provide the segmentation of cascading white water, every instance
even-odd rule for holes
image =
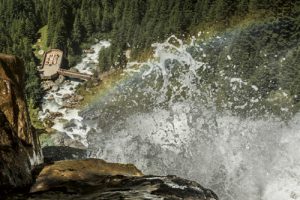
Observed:
[[[154,59],[141,65],[139,70],[127,69],[129,78],[118,86],[111,90],[107,96],[102,97],[83,114],[86,124],[98,124],[97,128],[89,131],[87,141],[91,156],[115,162],[133,163],[146,174],[173,174],[197,181],[207,187],[212,189],[224,200],[291,200],[300,199],[300,114],[296,114],[288,123],[283,122],[275,117],[247,118],[241,118],[228,111],[217,111],[213,97],[209,86],[201,85],[201,71],[205,71],[208,66],[194,59],[186,49],[194,43],[187,45],[174,37],[170,37],[166,42],[159,44],[154,44],[155,50]],[[228,82],[234,91],[250,86],[256,92],[258,87],[246,83],[238,77],[225,77],[224,80]],[[250,99],[249,102],[256,102],[256,99]],[[229,62],[231,57],[227,56]]]
[[[42,106],[42,111],[40,114],[40,119],[42,120],[46,118],[49,113],[57,112],[62,113],[61,117],[55,119],[53,129],[59,132],[64,132],[73,139],[78,140],[83,144],[87,146],[86,136],[91,127],[89,126],[85,126],[82,122],[83,118],[78,115],[79,110],[77,109],[64,108],[63,105],[65,100],[63,99],[64,95],[74,95],[76,87],[81,83],[73,80],[74,81],[66,81],[59,85],[57,89],[53,89],[48,92],[47,93],[44,98]],[[97,68],[98,58],[99,53],[102,48],[106,48],[110,46],[110,43],[107,41],[101,41],[91,47],[94,51],[93,53],[89,53],[83,58],[81,62],[74,67],[76,69],[81,73],[92,74],[94,69]],[[63,125],[67,122],[74,121],[75,125],[69,129],[65,129]]]

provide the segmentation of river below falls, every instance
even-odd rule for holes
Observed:
[[[83,118],[78,114],[79,110],[76,108],[65,108],[64,103],[68,100],[63,98],[69,95],[69,97],[75,94],[76,87],[83,83],[77,80],[66,80],[61,84],[57,84],[56,83],[57,87],[52,87],[52,89],[46,93],[43,99],[42,107],[42,111],[39,115],[41,120],[43,120],[51,113],[59,113],[63,116],[57,118],[53,121],[54,123],[53,129],[58,132],[63,132],[73,139],[80,141],[83,145],[87,146],[86,136],[88,132],[91,128],[90,126],[85,126],[83,122],[82,123]],[[96,68],[98,63],[98,59],[99,51],[103,48],[107,48],[111,44],[107,41],[101,41],[90,48],[95,52],[84,54],[82,61],[73,68],[81,73],[89,74],[91,75]],[[68,122],[72,122],[72,126],[67,128],[64,125]]]
[[[43,111],[62,112],[64,120],[75,120],[76,126],[70,130],[64,130],[62,121],[57,118],[53,128],[60,132],[65,132],[75,140],[81,141],[88,149],[90,157],[100,158],[112,162],[133,163],[146,174],[166,175],[171,174],[194,180],[215,191],[222,200],[300,200],[300,114],[297,114],[287,123],[273,117],[255,118],[248,119],[233,115],[230,111],[224,112],[217,111],[208,89],[199,85],[199,76],[196,72],[203,67],[203,63],[194,59],[187,51],[188,45],[177,39],[175,46],[168,39],[165,43],[154,44],[154,58],[145,63],[129,63],[118,83],[112,87],[104,94],[95,97],[95,101],[82,111],[75,109],[61,109],[62,102],[61,94],[73,93],[70,87],[75,88],[78,82],[66,82],[56,91],[50,91],[44,99],[48,99],[50,95],[54,95],[54,100],[44,100]],[[86,55],[76,67],[81,72],[90,73],[97,62],[99,49],[109,46],[108,42],[101,42],[93,46],[95,53]],[[45,116],[44,112],[41,117]]]

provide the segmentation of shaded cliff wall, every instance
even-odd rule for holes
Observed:
[[[10,55],[0,54],[0,188],[10,188],[26,186],[32,182],[31,171],[32,166],[40,162],[41,160],[41,156],[39,142],[35,132],[31,124],[28,111],[25,100],[24,89],[25,84],[24,81],[25,70],[23,62],[19,58]]]

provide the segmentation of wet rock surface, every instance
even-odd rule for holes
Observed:
[[[62,117],[64,115],[60,112],[49,112],[47,118],[47,119],[51,120],[55,120],[54,119]]]
[[[8,189],[23,187],[31,183],[32,180],[31,175],[31,166],[39,161],[40,154],[39,149],[39,143],[35,131],[32,127],[30,121],[24,94],[24,79],[25,69],[23,63],[19,58],[10,55],[0,54],[0,195]]]
[[[87,158],[87,150],[83,149],[74,148],[65,146],[47,146],[42,149],[43,154],[44,158],[44,163],[49,163],[57,161],[66,160],[70,160],[83,159]]]
[[[86,146],[83,145],[81,141],[75,140],[68,135],[64,132],[55,132],[57,133],[48,135],[48,140],[47,138],[49,144],[45,143],[45,144],[42,144],[42,146],[44,145],[44,147],[49,146],[58,146],[69,147],[79,149],[86,149]],[[52,131],[53,133],[53,130]]]
[[[218,197],[210,190],[204,188],[200,185],[194,182],[179,178],[175,176],[170,176],[162,177],[156,176],[128,177],[119,175],[115,176],[105,175],[107,176],[99,176],[95,175],[89,182],[82,182],[74,181],[66,182],[53,189],[44,192],[31,194],[29,199],[81,199],[89,200],[100,199],[109,199],[113,200],[120,199],[134,199],[138,200],[151,199],[178,200],[184,199],[191,200],[218,200]]]
[[[64,76],[60,75],[59,76],[58,78],[55,82],[56,85],[61,85],[66,79]]]
[[[137,169],[134,165],[130,164],[109,163],[99,159],[88,159],[84,160],[72,160],[58,161],[44,167],[38,176],[35,183],[31,188],[31,193],[46,191],[63,186],[65,183],[72,182],[81,182],[84,184],[88,184],[93,182],[97,176],[113,176],[117,175],[130,176],[141,176],[143,175],[141,171]]]
[[[198,200],[218,200],[217,195],[210,190],[203,187],[198,183],[180,178],[175,176],[144,176],[141,171],[137,169],[134,165],[128,164],[109,163],[98,159],[85,159],[87,160],[60,161],[45,165],[36,170],[37,176],[36,183],[31,187],[31,191],[25,195],[20,194],[9,197],[6,199],[27,199],[33,200],[62,199],[66,200],[71,199],[83,200],[108,199],[114,200],[119,199],[154,199],[177,200],[181,199]]]
[[[53,127],[54,123],[53,121],[49,119],[45,119],[43,122],[44,127],[47,129],[51,129]]]
[[[63,104],[61,108],[70,108],[68,109],[76,108],[80,102],[84,100],[84,97],[83,96],[74,94],[74,95],[69,94],[66,94],[62,95]]]
[[[62,98],[64,100],[70,99],[72,96],[69,94],[64,94]]]
[[[69,120],[71,121],[66,122],[63,126],[64,130],[65,129],[76,127],[76,120],[74,119]]]
[[[42,83],[42,87],[44,91],[48,91],[52,89],[55,85],[56,84],[52,81],[43,81]]]

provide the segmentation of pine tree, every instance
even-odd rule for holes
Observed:
[[[36,64],[33,62],[28,63],[30,64],[26,64],[26,81],[25,88],[27,100],[30,101],[30,100],[33,102],[34,106],[37,106],[41,99],[43,94],[42,90],[40,86],[41,85],[39,76],[36,69]]]
[[[55,31],[56,30],[54,34],[54,36],[51,47],[54,48],[60,49],[64,51],[66,50],[66,37],[67,39],[66,35],[65,26],[63,21],[59,21],[56,26],[56,27]]]
[[[238,3],[236,12],[238,16],[243,16],[247,14],[248,10],[249,0],[242,0]]]
[[[73,26],[72,36],[73,42],[77,43],[75,44],[80,44],[81,40],[82,42],[83,36],[83,28],[81,24],[80,19],[78,15],[76,15],[75,20]]]
[[[203,7],[204,9],[203,5],[204,1],[202,0],[197,0],[197,1],[194,8],[194,12],[192,24],[194,26],[199,25],[203,20]]]
[[[223,21],[227,22],[230,16],[232,16],[234,13],[232,7],[233,7],[235,2],[233,1],[229,1],[231,2],[224,0],[217,0],[214,6],[215,8],[215,19],[219,21]]]
[[[87,32],[87,35],[90,36],[91,36],[94,31],[94,27],[91,16],[90,15],[86,15],[85,19],[84,20],[84,26]]]
[[[104,8],[103,12],[102,27],[102,31],[107,32],[111,30],[112,26],[112,18],[111,14],[113,13],[113,4],[112,0],[104,0],[103,3],[103,8]]]

